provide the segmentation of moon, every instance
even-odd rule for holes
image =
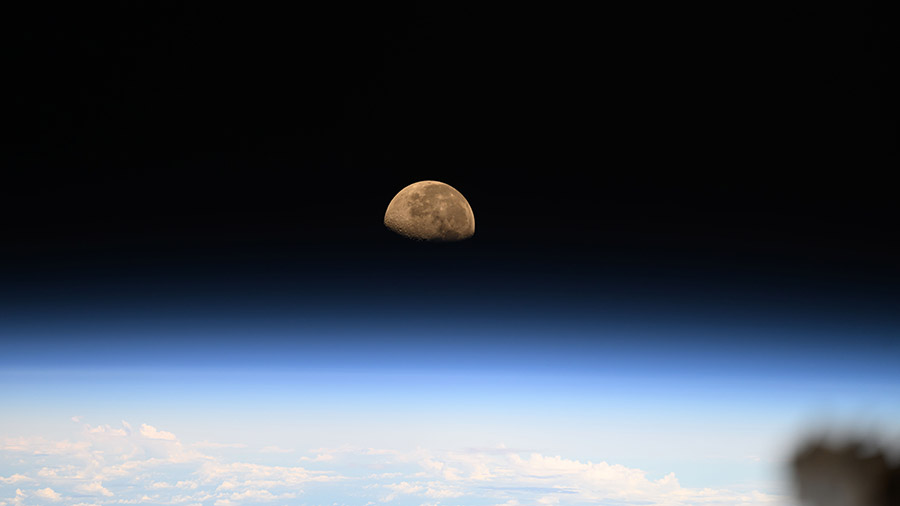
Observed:
[[[438,181],[426,180],[408,185],[395,195],[389,204],[384,216],[384,225],[395,233],[410,239],[439,242],[459,241],[470,238],[474,234],[475,228],[474,214],[470,205],[463,195],[450,185]]]

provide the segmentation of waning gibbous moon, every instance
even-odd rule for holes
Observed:
[[[397,193],[388,205],[384,218],[384,225],[394,232],[410,239],[440,242],[458,241],[469,238],[474,234],[475,228],[474,214],[470,205],[463,195],[450,185],[438,181],[426,180],[408,185]]]

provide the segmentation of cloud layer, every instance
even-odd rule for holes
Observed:
[[[415,506],[462,505],[493,506],[560,505],[754,506],[787,504],[785,498],[760,492],[740,493],[726,490],[685,488],[672,473],[652,480],[644,471],[606,462],[587,462],[538,453],[498,448],[442,451],[420,448],[413,451],[350,447],[311,449],[297,452],[275,447],[252,448],[238,443],[183,442],[174,434],[145,423],[136,430],[125,421],[118,426],[82,424],[70,441],[20,437],[0,439],[0,468],[13,471],[0,477],[0,506],[20,506],[28,504],[54,504],[72,506],[136,504],[227,506],[239,504],[339,504]],[[224,456],[240,449],[240,458]]]

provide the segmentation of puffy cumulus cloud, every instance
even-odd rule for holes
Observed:
[[[48,487],[47,488],[35,490],[34,495],[39,498],[52,501],[59,501],[61,498],[61,494]]]
[[[170,496],[198,488],[197,482],[190,479],[190,473],[171,474],[172,469],[194,464],[197,469],[202,462],[213,458],[183,445],[173,434],[144,425],[143,433],[135,433],[125,421],[119,429],[108,425],[84,426],[78,441],[53,441],[41,438],[24,438],[4,439],[0,448],[0,458],[5,453],[18,455],[22,466],[32,465],[29,476],[18,474],[2,479],[3,483],[38,482],[38,491],[28,492],[36,498],[51,500],[52,494],[48,491],[69,493],[83,497],[92,496],[103,499],[117,496],[116,489],[107,484],[107,479],[118,484],[130,483],[136,485],[125,487],[130,497],[119,498],[122,504],[143,500],[143,496],[137,495],[137,490],[152,491],[159,490],[166,491]],[[179,497],[179,504],[192,497]],[[175,502],[171,496],[162,502]]]
[[[387,484],[383,486],[392,491],[382,499],[385,502],[392,501],[402,494],[416,494],[422,492],[425,488],[421,485],[404,482],[399,483]]]
[[[114,428],[109,425],[101,425],[93,427],[89,425],[86,425],[86,429],[88,433],[95,434],[106,434],[112,436],[116,436],[123,437],[128,435],[129,433],[124,427],[120,428]]]
[[[177,438],[173,433],[159,430],[151,425],[146,424],[142,424],[140,430],[140,434],[145,437],[151,439],[156,439],[173,441]]]
[[[97,495],[109,497],[113,496],[114,494],[103,486],[101,482],[97,481],[93,481],[95,482],[81,484],[76,486],[75,490],[80,493],[90,495]]]
[[[9,504],[17,506],[23,505],[27,496],[25,492],[17,488],[15,492],[15,496],[10,499],[8,503]]]
[[[24,482],[34,481],[34,479],[24,475],[20,474],[14,474],[6,478],[0,475],[0,483],[7,484],[14,484]]]

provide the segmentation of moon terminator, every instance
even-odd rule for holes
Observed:
[[[474,214],[468,202],[462,194],[450,185],[438,181],[426,180],[408,185],[397,193],[388,206],[384,218],[384,225],[394,232],[410,239],[440,242],[446,242],[463,240],[472,237],[475,229]]]

